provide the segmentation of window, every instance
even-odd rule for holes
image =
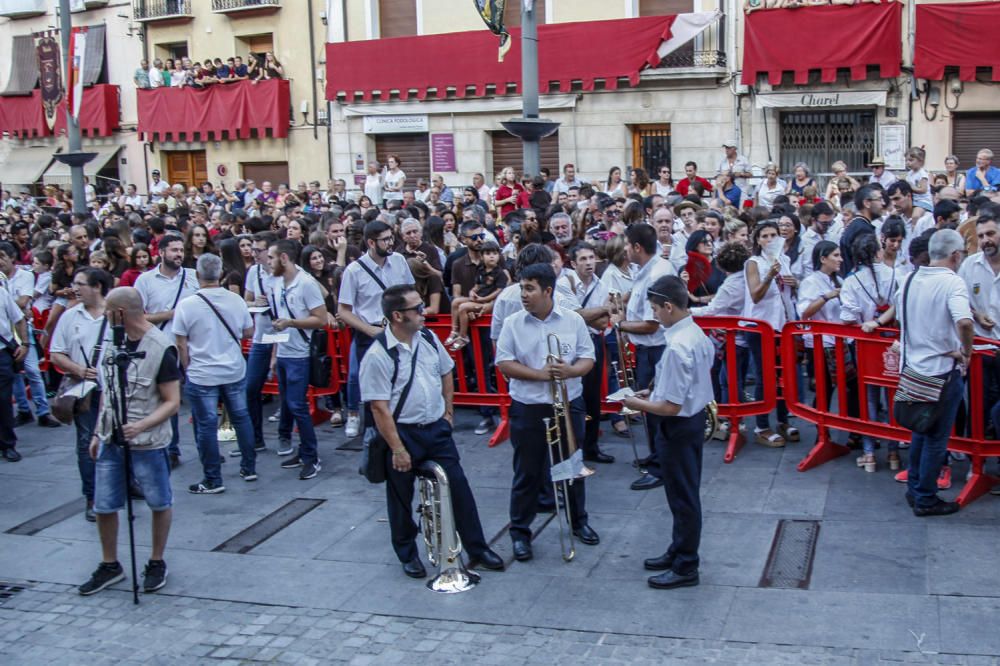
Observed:
[[[952,120],[952,152],[958,159],[962,169],[966,170],[975,166],[975,158],[979,150],[986,148],[991,149],[995,155],[1000,155],[1000,113],[955,113]],[[994,157],[994,166],[1000,165],[1000,160]]]
[[[176,42],[172,43],[156,44],[156,50],[157,56],[164,60],[168,59],[179,60],[189,56],[189,51],[187,42]]]
[[[249,35],[237,37],[237,53],[233,55],[241,55],[245,60],[248,54],[255,54],[261,59],[266,52],[274,52],[274,44],[273,33],[268,33],[264,34]]]
[[[795,163],[803,162],[815,173],[829,173],[832,162],[840,160],[846,162],[849,172],[865,172],[875,152],[876,111],[872,109],[819,112],[809,111],[780,113],[780,173],[785,174],[793,173]]]
[[[431,173],[428,136],[425,132],[416,134],[396,134],[376,135],[375,139],[376,151],[376,160],[384,167],[387,163],[387,156],[392,153],[399,157],[401,170],[406,174],[406,181],[403,188],[411,189],[416,186],[417,179],[422,178],[430,181]]]
[[[673,15],[677,14],[686,13],[694,11],[692,0],[639,0],[639,16]]]
[[[664,166],[671,167],[671,133],[669,124],[657,124],[653,125],[642,125],[634,127],[632,135],[633,149],[633,166],[644,169],[651,180],[658,179],[659,167]]]
[[[520,27],[521,23],[521,0],[509,0],[505,6],[504,13],[504,23],[507,28]],[[539,25],[545,24],[546,8],[546,0],[535,0],[534,5],[536,24]]]
[[[417,23],[416,0],[378,0],[380,37],[385,38],[408,36],[413,36],[417,34]]]
[[[523,157],[523,145],[521,140],[505,131],[495,131],[491,133],[492,139],[492,174],[485,174],[487,182],[491,183],[496,176],[504,168],[510,166],[520,175],[524,172]],[[550,174],[556,175],[560,174],[558,131],[552,135],[541,140],[539,149],[540,153],[540,166],[549,169]],[[531,176],[539,175],[532,172]]]

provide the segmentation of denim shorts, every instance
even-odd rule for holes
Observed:
[[[144,493],[146,503],[153,512],[168,510],[172,505],[172,493],[170,483],[170,469],[167,449],[142,450],[133,448],[131,454],[133,476]],[[124,509],[126,501],[124,451],[121,447],[101,442],[96,462],[94,512],[100,514],[111,514]]]

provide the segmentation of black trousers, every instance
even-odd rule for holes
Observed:
[[[12,400],[13,386],[15,375],[13,368],[13,357],[11,353],[5,350],[0,350],[0,450],[15,449],[17,439],[14,428],[14,417]]]
[[[585,455],[594,455],[599,453],[598,439],[600,427],[601,405],[601,388],[604,371],[604,360],[606,352],[603,334],[591,335],[595,351],[595,362],[592,370],[582,378],[583,388],[583,399],[585,407],[586,416],[590,417],[590,421],[585,421],[585,435],[581,447]]]
[[[536,515],[540,490],[551,478],[549,473],[550,463],[543,419],[553,417],[553,409],[551,404],[528,404],[512,401],[509,412],[510,422],[510,438],[514,449],[513,462],[513,478],[510,503],[510,533],[512,540],[531,540],[531,525]],[[585,491],[583,479],[575,479],[571,485],[567,500],[572,518],[572,529],[578,529],[588,523],[585,505]],[[569,418],[577,438],[584,429],[584,405],[582,397],[572,401],[569,411]],[[562,426],[564,434],[566,425],[563,421]]]
[[[637,386],[633,387],[636,391],[650,389],[655,377],[656,368],[665,349],[665,345],[650,346],[636,345],[635,352],[636,364],[634,371]],[[647,429],[646,433],[649,449],[652,459],[645,469],[651,475],[661,479],[663,474],[657,454],[656,440],[660,429],[659,425],[661,417],[647,413],[644,417]]]
[[[697,571],[699,564],[698,553],[702,523],[700,494],[703,442],[706,417],[703,411],[698,414],[688,417],[662,417],[659,423],[661,437],[657,441],[657,449],[667,501],[673,517],[672,539],[667,553],[673,556],[673,572],[683,575]]]
[[[430,460],[443,466],[450,484],[453,510],[456,527],[465,550],[472,557],[477,557],[488,549],[472,491],[461,465],[459,454],[452,436],[452,427],[444,418],[427,425],[397,424],[397,431],[409,454],[414,468],[422,462]],[[393,547],[400,561],[406,563],[418,555],[418,550],[415,542],[418,532],[412,505],[415,487],[415,475],[413,471],[399,472],[392,468],[390,451],[387,455],[387,468],[386,497]]]

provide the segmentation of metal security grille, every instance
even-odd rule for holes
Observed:
[[[824,173],[829,171],[831,163],[840,159],[846,163],[849,172],[865,171],[875,152],[876,114],[874,110],[821,112],[783,112],[780,117],[780,171],[784,174],[792,173],[795,163],[802,162],[807,164],[813,172]]]
[[[633,152],[637,166],[643,168],[651,179],[657,179],[659,166],[671,166],[671,134],[669,125],[657,125],[655,126],[641,126],[633,130]]]
[[[797,589],[808,589],[820,526],[817,521],[797,520],[780,520],[777,526],[771,549],[759,587]]]

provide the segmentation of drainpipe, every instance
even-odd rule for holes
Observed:
[[[317,124],[318,108],[318,97],[316,77],[316,50],[314,30],[314,26],[315,20],[313,8],[313,0],[308,0],[308,13],[309,37],[310,59],[310,75],[312,94],[312,99],[313,119],[312,123],[314,140],[318,140],[318,128]]]

